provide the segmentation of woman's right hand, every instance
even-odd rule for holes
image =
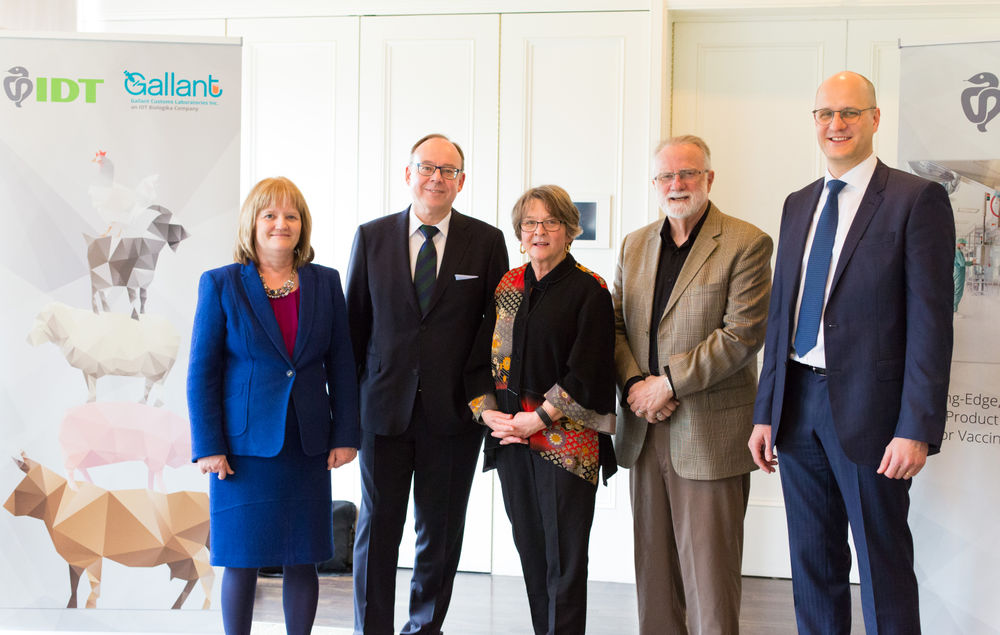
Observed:
[[[217,473],[220,480],[225,480],[226,476],[235,474],[228,462],[226,455],[213,455],[205,457],[199,458],[197,464],[202,474],[211,473]]]
[[[492,431],[490,435],[507,443],[527,443],[527,441],[515,434],[515,429],[512,424],[513,416],[496,410],[487,410],[482,413],[482,420]]]

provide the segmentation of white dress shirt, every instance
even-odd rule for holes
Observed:
[[[831,284],[845,240],[877,165],[877,158],[874,152],[870,156],[838,178],[833,177],[827,170],[824,181],[824,187],[814,212],[803,254],[800,277],[800,282],[795,311],[795,324],[797,329],[799,313],[805,282],[808,261],[818,220],[828,197],[827,183],[831,180],[839,180],[846,183],[838,195],[838,221],[824,294],[824,305],[820,320],[820,326],[815,346],[803,356],[793,352],[791,359],[815,367],[826,368],[824,333],[825,306],[830,292]]]
[[[409,215],[409,254],[411,281],[415,273],[416,262],[419,250],[425,241],[425,235],[418,229],[424,224],[411,209]],[[439,231],[432,239],[437,254],[436,263],[436,274],[440,271],[452,213],[450,212],[438,223],[434,225]]]

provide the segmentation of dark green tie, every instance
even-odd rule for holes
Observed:
[[[424,224],[419,227],[419,231],[424,235],[425,240],[418,251],[414,275],[414,284],[422,314],[426,314],[429,306],[436,278],[437,258],[436,248],[433,243],[433,238],[439,231],[436,227]]]

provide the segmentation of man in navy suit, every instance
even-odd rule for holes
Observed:
[[[410,595],[409,618],[401,633],[439,634],[449,604],[461,550],[467,504],[483,435],[481,425],[474,423],[464,395],[463,371],[475,336],[498,283],[508,266],[506,247],[499,229],[454,211],[451,205],[465,182],[464,157],[459,146],[440,134],[426,135],[413,146],[405,177],[413,198],[409,209],[360,225],[355,238],[347,282],[347,300],[350,328],[360,381],[362,441],[360,459],[363,492],[354,552],[355,634],[392,634],[396,569],[412,478],[415,509],[416,551]]]
[[[780,450],[782,483],[787,515],[796,616],[799,633],[850,633],[851,623],[847,529],[851,527],[860,570],[863,614],[867,633],[920,633],[917,584],[913,569],[913,543],[907,520],[911,479],[922,469],[928,455],[939,451],[944,429],[952,344],[952,264],[955,240],[954,221],[947,193],[941,186],[884,165],[873,153],[873,136],[881,121],[872,83],[857,73],[841,72],[826,80],[817,91],[814,115],[819,146],[827,158],[827,175],[787,198],[783,210],[761,374],[749,447],[756,463],[769,474],[776,464],[774,449]]]

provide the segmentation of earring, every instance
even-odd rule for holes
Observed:
[[[522,243],[519,248],[521,254],[525,254],[526,253],[526,249]]]
[[[565,247],[565,252],[568,253],[570,252],[571,247],[571,243],[567,243]]]

